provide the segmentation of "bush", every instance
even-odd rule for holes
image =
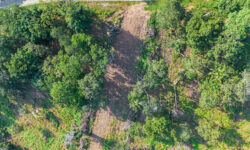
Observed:
[[[188,142],[192,136],[192,131],[188,124],[186,123],[182,124],[180,124],[177,130],[177,137],[183,142]]]
[[[24,50],[20,49],[13,55],[12,54],[10,61],[5,63],[5,65],[9,72],[11,77],[17,78],[20,79],[24,79],[26,80],[32,78],[33,74],[37,71],[40,64],[40,59],[35,55],[30,52],[25,52]]]
[[[28,113],[28,111],[25,105],[21,106],[18,110],[18,112],[20,116],[24,115]]]
[[[116,143],[117,142],[111,139],[109,140],[104,140],[103,147],[104,150],[109,150],[114,146],[115,146]]]
[[[76,3],[69,7],[68,10],[66,14],[66,21],[68,25],[68,27],[74,31],[76,33],[82,32],[91,27],[92,20],[91,16],[93,16],[90,10],[89,10],[85,8],[84,10],[83,6],[78,3]]]
[[[48,139],[53,137],[54,136],[52,132],[50,130],[46,129],[40,129],[44,140],[46,142],[48,142]]]
[[[50,121],[55,127],[58,127],[59,126],[59,122],[57,118],[52,112],[46,111],[46,119]]]
[[[176,28],[180,26],[180,21],[183,17],[183,9],[180,5],[179,1],[177,0],[166,0],[162,6],[161,5],[161,10],[159,15],[158,16],[158,22],[162,28],[168,29],[171,28]]]
[[[220,140],[223,139],[226,134],[226,132],[224,131],[231,129],[233,121],[229,118],[228,114],[225,113],[216,108],[215,109],[207,110],[202,109],[199,108],[195,110],[195,112],[199,119],[199,124],[197,128],[197,130],[200,136],[204,138],[204,140],[206,140],[209,145],[217,145]]]
[[[197,78],[197,74],[195,72],[189,71],[185,71],[185,76],[190,80],[196,80]]]
[[[90,99],[90,100],[98,98],[98,94],[100,93],[99,91],[101,90],[100,85],[96,78],[95,78],[93,74],[86,74],[84,78],[78,81],[79,88],[81,89],[81,93],[86,99]]]
[[[170,135],[168,135],[169,133],[170,121],[165,119],[164,117],[159,117],[161,118],[146,118],[146,122],[144,126],[143,127],[144,130],[146,135],[149,137],[151,137],[157,139],[165,139]]]
[[[142,126],[143,126],[141,123],[137,122],[133,122],[133,124],[132,122],[128,131],[129,136],[132,141],[136,136],[141,137],[144,135]]]
[[[16,134],[19,133],[24,130],[24,127],[23,126],[16,123],[15,124],[11,126],[10,131],[12,134]]]

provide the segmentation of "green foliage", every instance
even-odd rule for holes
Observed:
[[[230,13],[228,18],[225,23],[225,30],[222,34],[222,36],[219,40],[217,45],[211,50],[215,59],[216,60],[220,62],[225,63],[228,65],[232,66],[236,70],[242,71],[244,69],[247,62],[247,52],[249,48],[249,44],[246,43],[249,41],[249,34],[248,36],[249,28],[249,24],[250,16],[249,14],[250,10],[245,8],[238,12]]]
[[[1,132],[3,132],[4,134],[5,127],[10,126],[16,121],[14,121],[15,117],[15,113],[11,110],[11,103],[7,98],[1,97],[0,98],[1,98],[0,103],[1,104],[0,107],[0,128]]]
[[[161,27],[167,29],[172,28],[176,28],[180,26],[180,21],[183,17],[183,12],[184,12],[180,5],[180,1],[178,0],[165,0],[165,1],[162,5],[160,9],[160,12],[158,16],[158,21]]]
[[[227,109],[233,107],[235,108],[246,102],[246,97],[243,90],[245,87],[241,79],[240,73],[246,68],[249,45],[247,44],[249,40],[248,32],[249,28],[249,9],[243,6],[248,2],[233,0],[235,1],[221,0],[215,3],[203,3],[191,12],[192,16],[190,20],[188,20],[186,27],[188,44],[192,47],[190,57],[186,57],[184,61],[185,74],[190,80],[199,80],[199,89],[201,93],[199,103],[201,107],[206,108],[223,107]],[[230,5],[232,7],[228,7],[226,4]]]
[[[24,130],[24,127],[22,125],[14,124],[13,124],[10,129],[10,133],[12,134],[16,134]]]
[[[135,136],[142,137],[144,134],[143,129],[143,125],[141,123],[137,122],[133,122],[131,125],[129,130],[128,131],[129,135],[132,141],[135,137],[137,137]]]
[[[220,86],[218,82],[218,81],[211,79],[212,80],[207,80],[202,83],[199,87],[199,88],[202,92],[201,93],[200,101],[199,103],[201,107],[212,108],[220,104],[220,98],[221,94],[222,94],[220,90]]]
[[[214,145],[218,144],[219,140],[218,142],[219,138],[223,135],[222,134],[219,127],[215,124],[213,122],[209,122],[209,121],[205,119],[201,119],[200,121],[199,119],[199,127],[198,125],[197,130],[200,136],[201,135],[204,139],[205,140],[206,140],[209,145]]]
[[[55,127],[58,127],[59,126],[59,122],[58,119],[52,112],[48,111],[46,113],[46,119],[50,121]],[[44,134],[47,134],[46,130],[45,132],[44,130]]]
[[[93,42],[92,37],[88,35],[83,33],[77,33],[79,34],[74,34],[71,39],[71,45],[69,45],[69,46],[65,48],[68,55],[69,54],[75,54],[80,52],[84,53],[88,52],[89,49]]]
[[[58,55],[52,58],[48,58],[44,63],[43,70],[47,76],[46,79],[47,86],[51,88],[51,94],[53,98],[57,101],[64,102],[80,102],[84,99],[91,99],[95,98],[100,92],[100,82],[99,77],[103,77],[105,66],[107,62],[107,51],[103,50],[101,47],[96,44],[93,44],[93,39],[88,35],[82,33],[72,35],[71,44],[66,46],[66,54],[62,51],[59,52]],[[89,72],[93,72],[94,73],[85,74]]]
[[[189,45],[202,51],[203,50],[209,48],[216,38],[221,31],[222,20],[219,16],[219,14],[213,13],[206,11],[202,10],[198,10],[194,12],[192,17],[188,22],[186,28],[188,43]]]
[[[167,87],[169,83],[167,75],[168,69],[166,65],[164,60],[160,59],[162,60],[156,61],[154,61],[150,64],[149,65],[143,78],[142,81],[138,81],[135,86],[133,90],[129,93],[128,98],[131,106],[136,110],[143,110],[144,108],[144,113],[148,114],[153,114],[159,112],[157,113],[164,111],[157,105],[161,105],[162,101],[156,100],[159,98],[149,98],[148,92],[153,92],[158,90],[161,88],[165,88],[166,85]]]
[[[209,145],[215,145],[225,136],[226,130],[232,128],[232,121],[227,114],[217,109],[208,110],[204,111],[203,109],[197,109],[195,112],[200,119],[199,120],[199,125],[197,128],[197,130],[200,136],[201,136],[206,140]]]
[[[146,100],[146,96],[143,90],[143,83],[141,82],[137,82],[134,88],[133,87],[133,91],[130,92],[128,96],[129,102],[132,107],[136,110],[139,108],[141,108],[142,103],[139,101]]]
[[[66,46],[71,44],[69,39],[71,38],[71,33],[70,29],[69,29],[64,26],[58,26],[60,27],[56,27],[52,29],[50,33],[53,38],[58,39],[58,41],[61,47],[62,46]]]
[[[179,142],[191,143],[194,149],[218,148],[223,149],[229,149],[233,147],[239,148],[244,142],[238,134],[230,117],[234,117],[248,102],[249,97],[246,91],[248,82],[247,75],[248,66],[249,44],[249,0],[212,0],[208,1],[198,0],[185,0],[181,1],[182,6],[194,7],[191,10],[187,8],[185,14],[182,10],[178,1],[159,1],[150,5],[148,9],[154,11],[152,17],[149,23],[157,30],[160,36],[146,39],[142,55],[139,59],[137,67],[139,75],[143,76],[136,84],[128,96],[130,104],[135,110],[143,113],[147,118],[145,124],[137,124],[137,127],[132,126],[131,133],[132,139],[139,138],[145,138],[147,143],[150,148],[161,149],[168,149],[163,146],[169,146],[168,142],[172,143]],[[168,74],[168,68],[163,69],[156,57],[150,58],[155,51],[157,40],[167,42],[163,47],[171,48],[175,50],[172,54],[171,64],[182,62],[181,66],[173,67],[176,71],[184,69],[184,79],[178,82],[175,96],[168,78],[169,75],[172,81],[177,81],[179,77],[173,79],[172,74]],[[199,99],[193,100],[193,92],[189,98],[187,93],[197,88],[181,91],[179,86],[190,86],[190,81],[199,83]],[[173,116],[174,106],[180,111],[184,112],[184,117],[177,117]],[[197,132],[204,140],[200,140],[194,133]],[[143,131],[139,130],[140,126],[143,126]],[[196,122],[194,117],[197,117],[198,122]],[[172,65],[169,72],[172,73]],[[166,123],[169,127],[163,127]],[[185,123],[187,120],[190,124]],[[179,57],[181,53],[183,57]],[[204,143],[208,143],[207,147]],[[166,49],[167,52],[171,50]],[[137,134],[141,136],[133,135]]]
[[[24,105],[18,109],[18,113],[21,117],[22,116],[28,113],[28,111],[25,105]]]
[[[150,58],[151,60],[152,55],[156,54],[157,52],[156,48],[159,47],[158,42],[157,44],[155,40],[153,39],[155,38],[148,38],[144,41],[142,51],[142,56],[138,59],[137,64],[137,70],[138,74],[143,74],[143,73],[147,68],[149,64]]]
[[[24,130],[21,136],[22,136],[23,140],[23,143],[22,143],[24,147],[40,148],[43,149],[51,149],[53,146],[54,139],[50,137],[52,136],[48,130],[38,127],[32,127],[32,128]],[[57,148],[59,148],[58,146]]]
[[[128,131],[129,136],[132,142],[142,138],[148,149],[166,149],[177,142],[191,144],[194,149],[206,149],[194,133],[198,133],[208,145],[215,149],[230,149],[234,146],[239,149],[244,142],[239,136],[230,117],[236,117],[235,121],[245,117],[245,110],[242,115],[233,116],[250,100],[247,91],[249,80],[248,58],[249,52],[249,0],[212,0],[208,1],[198,0],[166,0],[151,4],[148,9],[154,11],[148,23],[160,36],[154,36],[146,39],[142,53],[137,65],[139,80],[128,96],[130,105],[138,114],[143,113],[146,118],[145,122],[133,123]],[[98,15],[105,18],[113,14],[113,10],[98,10],[97,15],[92,11],[79,3],[70,3],[59,2],[29,7],[20,7],[15,5],[8,8],[0,10],[0,93],[8,97],[0,99],[0,149],[16,149],[13,145],[4,140],[11,134],[19,134],[14,137],[23,142],[22,146],[34,149],[62,149],[61,142],[64,138],[65,132],[70,130],[73,125],[80,125],[84,111],[77,107],[95,102],[100,99],[102,93],[103,77],[108,59],[108,51],[97,43],[95,37],[89,34],[94,20],[99,20]],[[15,111],[21,115],[29,115],[25,105],[20,109],[15,109],[18,101],[14,102],[7,98],[20,97],[13,94],[16,89],[25,89],[31,84],[34,88],[47,90],[52,98],[52,103],[63,103],[55,109],[45,110],[47,120],[53,124],[56,128],[47,129],[32,125],[25,127],[26,124],[15,124]],[[159,38],[163,38],[161,42],[166,39],[168,48],[172,48],[176,51],[171,55],[179,59],[173,65],[183,61],[182,68],[173,68],[178,71],[185,70],[185,76],[191,81],[198,82],[200,94],[199,101],[187,96],[180,86],[186,86],[187,80],[179,80],[172,77],[171,71],[164,60],[160,58],[160,49],[166,45],[160,45]],[[104,149],[119,148],[120,144],[112,138],[104,141]],[[184,113],[183,117],[174,116],[176,109]],[[187,9],[185,13],[180,4],[184,6],[195,6],[192,10]],[[74,134],[77,141],[82,136],[79,130]],[[167,30],[167,37],[163,37],[160,31]],[[174,81],[179,81],[174,88],[169,80]],[[92,117],[89,124],[91,130],[94,121]],[[191,47],[191,53],[184,50]],[[52,134],[58,131],[56,139]],[[73,144],[72,148],[76,148],[78,144]],[[247,137],[247,133],[244,129],[244,136]],[[184,60],[179,56],[184,54]],[[229,147],[224,148],[222,143]],[[127,141],[123,145],[127,146]]]
[[[78,81],[79,86],[81,90],[81,94],[87,99],[93,99],[98,98],[99,90],[100,92],[100,87],[99,83],[95,78],[93,75],[94,74],[87,74],[89,75],[84,75],[86,76],[82,79]]]
[[[73,3],[72,6],[69,7],[66,13],[66,18],[65,18],[69,28],[73,30],[73,31],[77,33],[85,31],[90,28],[90,24],[92,23],[92,17],[91,19],[92,14],[89,10],[85,9],[78,3]]]
[[[90,31],[93,27],[92,24],[93,20],[103,21],[90,9],[79,3],[55,2],[25,7],[20,7],[16,5],[10,6],[9,8],[0,10],[0,94],[6,96],[6,100],[1,98],[0,103],[0,142],[4,139],[13,135],[18,135],[15,140],[22,141],[21,145],[28,148],[37,149],[63,149],[61,141],[63,140],[66,130],[70,130],[73,124],[79,126],[82,121],[82,117],[83,111],[76,106],[81,106],[87,103],[98,103],[100,96],[102,92],[103,76],[105,72],[105,67],[108,61],[108,55],[109,51],[102,46],[109,47],[108,45],[97,43],[95,35],[89,35]],[[36,119],[26,127],[26,123],[22,124],[15,124],[15,120],[14,116],[19,114],[20,118],[30,116],[28,110],[30,104],[27,104],[27,109],[23,103],[38,101],[35,97],[39,97],[41,93],[52,98],[50,106],[55,108],[43,108],[46,115],[46,122],[50,122],[55,128],[49,125],[45,128],[41,125],[42,119]],[[18,98],[14,102],[10,102],[9,98]],[[14,146],[7,144],[8,149],[14,149]],[[21,104],[24,106],[19,109],[15,108]],[[23,89],[31,93],[27,96]],[[94,26],[100,28],[101,23]],[[41,107],[39,102],[34,104],[40,105],[34,107]],[[41,102],[46,105],[48,102]],[[97,101],[88,101],[93,99]]]
[[[20,49],[13,55],[12,54],[10,61],[5,63],[5,65],[9,72],[11,77],[25,79],[27,79],[33,76],[31,75],[38,70],[38,67],[40,63],[39,58],[35,55],[30,52],[26,52]]]
[[[143,80],[145,81],[145,85],[151,89],[153,89],[162,85],[163,84],[167,83],[168,68],[167,67],[165,61],[161,59],[162,60],[157,61],[153,61],[148,68]]]
[[[241,9],[245,6],[245,7],[249,6],[249,0],[221,0],[217,2],[214,4],[214,8],[215,7],[227,14],[235,11],[239,11]]]
[[[182,0],[181,3],[182,6],[188,6],[188,4],[193,0]]]
[[[43,68],[43,73],[44,71],[47,76],[48,84],[48,86],[54,82],[61,79],[65,81],[70,79],[75,80],[81,76],[83,74],[81,66],[81,63],[78,56],[69,56],[65,54],[63,54],[63,51],[60,51],[57,56],[53,57],[52,59],[48,58],[45,62]]]
[[[12,130],[13,128],[14,132],[16,131],[18,132],[22,130],[22,128],[17,127],[17,125],[15,123],[15,115],[17,115],[13,112],[13,108],[14,108],[10,101],[5,97],[0,96],[0,149],[3,148],[10,147],[11,145],[11,144],[7,142],[7,140],[10,134],[10,130],[8,130],[9,127],[13,127]],[[18,130],[15,130],[16,129]]]
[[[112,140],[105,140],[103,144],[103,148],[104,150],[108,150],[113,147],[116,143],[115,141],[111,139]]]
[[[200,54],[199,50],[195,49],[191,49],[191,56],[189,57],[185,57],[183,63],[184,68],[186,71],[185,70],[185,75],[190,79],[202,79],[202,77],[208,74],[210,66],[211,68],[213,62],[207,59],[204,59]]]
[[[93,130],[95,118],[93,117],[91,117],[89,121],[89,126],[88,124],[89,128],[89,134],[93,133],[92,132],[92,128]]]
[[[44,40],[49,39],[49,28],[46,24],[42,24],[40,18],[42,11],[35,7],[32,9],[23,8],[16,5],[12,5],[12,6],[5,10],[1,16],[1,20],[5,20],[5,21],[2,25],[1,29],[5,32],[9,33],[9,35],[14,37],[23,41],[27,41],[38,42]]]
[[[8,150],[9,148],[9,143],[2,143],[1,141],[0,145],[0,149],[3,150]]]
[[[50,93],[52,97],[56,102],[66,103],[70,104],[68,103],[74,103],[79,101],[80,99],[78,92],[78,90],[72,86],[72,83],[70,82],[62,82],[58,81],[60,82],[54,82],[50,91]]]
[[[53,135],[50,130],[46,129],[41,129],[41,130],[43,137],[45,137],[47,139],[51,138],[52,136],[53,138]]]
[[[161,139],[163,138],[164,139],[168,136],[169,128],[168,130],[170,123],[170,122],[163,117],[159,118],[151,118],[153,119],[146,118],[146,122],[144,126],[143,126],[145,133],[147,136]]]
[[[188,142],[191,138],[193,135],[192,136],[192,131],[188,124],[186,123],[182,124],[180,124],[177,130],[177,136],[180,140],[184,142]]]
[[[217,80],[212,78],[203,82],[200,85],[201,94],[200,101],[199,103],[201,107],[209,108],[213,108],[217,106],[231,107],[235,107],[239,105],[239,104],[243,104],[247,101],[246,90],[245,92],[246,87],[246,83],[244,80],[240,81],[235,77],[221,84],[221,80]]]
[[[63,106],[62,104],[61,108],[62,107],[61,109],[57,110],[57,113],[61,115],[57,116],[61,119],[62,123],[66,126],[66,130],[70,130],[73,124],[74,125],[80,125],[82,121],[82,115],[84,114],[84,110],[82,110],[78,107],[72,106]]]
[[[23,51],[34,54],[35,55],[39,57],[40,58],[44,58],[50,55],[52,55],[52,53],[49,48],[49,47],[42,45],[34,44],[29,42],[28,44],[27,42],[27,44],[23,46]]]

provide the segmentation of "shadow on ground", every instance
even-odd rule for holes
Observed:
[[[114,41],[113,46],[115,50],[114,55],[111,62],[107,67],[107,72],[105,76],[104,89],[105,93],[109,99],[109,104],[108,106],[114,116],[118,119],[123,121],[128,119],[128,115],[130,110],[129,107],[128,94],[133,88],[137,80],[136,70],[137,60],[139,56],[142,46],[142,41],[128,32],[122,29],[120,29],[119,33],[115,37]]]

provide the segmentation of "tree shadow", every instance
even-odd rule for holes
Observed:
[[[118,146],[116,145],[122,146],[120,145],[119,144],[116,140],[112,139],[105,139],[98,136],[94,134],[92,134],[88,137],[90,137],[91,141],[93,141],[100,144],[105,149],[111,149],[115,147],[113,146]]]
[[[92,135],[89,135],[92,140],[93,141],[102,145],[103,145],[104,139],[94,134],[90,134]]]
[[[18,112],[19,108],[18,104],[12,103],[8,98],[0,96],[0,144],[0,149],[9,149],[22,150],[26,149],[24,150],[28,149],[17,145],[15,145],[9,142],[11,138],[11,134],[8,133],[7,128],[15,124],[15,120],[18,116]]]
[[[120,29],[118,34],[114,38],[114,42],[112,45],[115,50],[112,58],[110,64],[107,65],[106,69],[107,71],[105,77],[104,86],[104,90],[109,100],[109,104],[106,107],[106,109],[110,108],[109,109],[114,116],[118,119],[123,121],[128,119],[128,115],[130,110],[128,98],[127,98],[129,93],[133,88],[137,80],[136,68],[137,62],[137,58],[139,57],[142,47],[143,41],[132,35],[127,31]]]
[[[7,128],[11,126],[16,122],[14,121],[17,116],[16,114],[18,114],[17,108],[18,108],[16,104],[11,103],[7,98],[0,96],[0,106],[1,104],[0,111],[0,142],[8,141],[7,140],[12,136],[8,133]]]
[[[128,98],[127,98],[129,93],[132,89],[137,80],[137,75],[136,71],[137,59],[139,56],[143,45],[143,41],[138,38],[127,31],[117,27],[114,23],[110,22],[105,22],[96,16],[95,17],[95,21],[96,23],[92,25],[90,31],[89,29],[88,34],[92,35],[97,42],[104,47],[110,49],[114,49],[114,52],[109,54],[109,61],[106,67],[106,71],[103,84],[104,88],[103,94],[99,99],[99,101],[95,100],[91,105],[93,105],[95,110],[97,110],[101,107],[106,110],[110,110],[113,115],[119,120],[126,121],[128,118],[130,110]]]
[[[250,121],[250,108],[249,110],[250,106],[250,101],[248,101],[240,108],[242,109],[238,111],[240,112],[235,115],[235,119],[236,121],[245,120]]]
[[[226,133],[223,139],[221,140],[224,141],[228,146],[232,146],[241,147],[241,144],[242,146],[245,142],[241,135],[234,129],[228,129],[225,131]]]
[[[248,120],[246,121],[250,121],[250,108],[249,110],[250,106],[250,101],[247,101],[244,106],[243,109],[243,113],[242,118]]]

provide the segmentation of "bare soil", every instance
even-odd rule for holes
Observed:
[[[136,71],[136,66],[138,57],[139,57],[143,42],[146,32],[147,21],[150,15],[149,12],[145,11],[144,8],[148,4],[144,3],[134,5],[130,6],[125,10],[121,28],[119,32],[115,38],[113,46],[115,50],[114,55],[113,61],[106,67],[107,71],[105,76],[105,80],[104,87],[106,93],[109,100],[109,103],[104,109],[102,108],[97,111],[91,138],[91,142],[88,150],[102,150],[102,143],[112,129],[111,123],[115,120],[119,120],[118,121],[117,127],[119,131],[115,133],[120,133],[123,129],[128,117],[129,107],[128,99],[127,98],[129,91],[131,91],[137,80]]]

